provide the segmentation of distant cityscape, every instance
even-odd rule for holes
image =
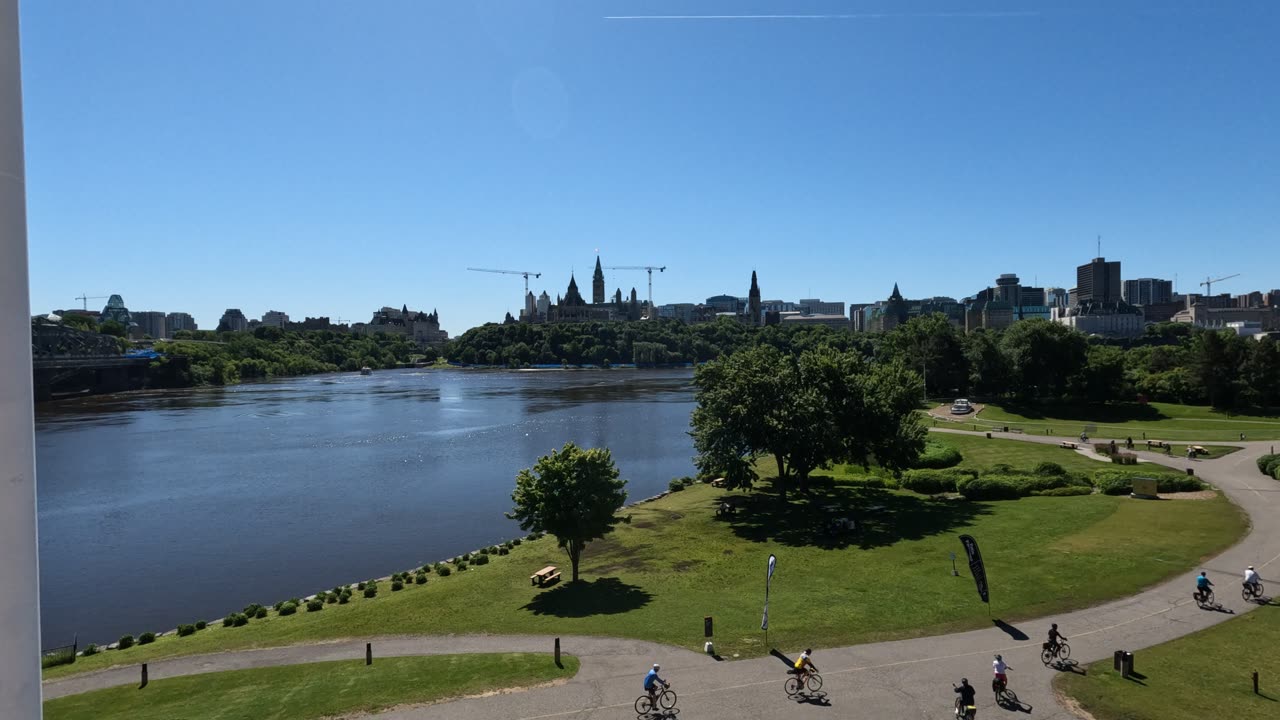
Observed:
[[[728,318],[750,325],[818,325],[855,331],[887,331],[917,316],[941,313],[959,330],[1004,329],[1021,320],[1039,318],[1066,325],[1090,335],[1118,338],[1140,336],[1149,323],[1174,322],[1212,329],[1226,329],[1249,336],[1280,331],[1280,290],[1212,294],[1212,285],[1237,276],[1205,280],[1205,293],[1175,293],[1173,281],[1157,278],[1123,279],[1120,262],[1097,257],[1076,268],[1074,288],[1025,285],[1016,273],[999,274],[993,283],[962,299],[943,296],[905,297],[896,282],[883,300],[856,303],[808,297],[795,300],[763,299],[759,276],[753,270],[745,295],[715,294],[700,302],[680,302],[651,305],[651,299],[640,299],[634,286],[625,295],[621,288],[607,295],[605,269],[597,256],[593,274],[590,303],[582,294],[572,272],[564,294],[526,291],[520,316],[505,315],[504,323],[576,323],[594,321],[642,322],[654,317],[693,324]],[[334,322],[326,315],[293,321],[287,312],[271,309],[252,320],[239,308],[226,308],[215,329],[219,331],[251,331],[263,326],[289,330],[322,330],[359,334],[385,332],[406,335],[422,346],[443,344],[450,337],[441,327],[438,311],[412,310],[405,304],[398,308],[385,306],[373,312],[369,322]],[[173,339],[179,332],[199,330],[194,317],[187,312],[130,311],[120,295],[112,295],[100,313],[86,309],[56,310],[55,315],[83,314],[101,323],[117,321],[131,339]],[[541,274],[488,270],[525,276],[526,281]],[[666,268],[625,268],[654,271]]]

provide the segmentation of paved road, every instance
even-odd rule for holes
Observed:
[[[942,719],[951,717],[951,683],[966,675],[979,689],[979,717],[1074,718],[1056,702],[1050,689],[1054,672],[1043,667],[1038,656],[1044,629],[1057,621],[1069,636],[1074,658],[1084,663],[1110,656],[1115,649],[1139,650],[1229,619],[1230,613],[1200,610],[1190,598],[1190,573],[1129,598],[1071,613],[1018,624],[1020,628],[998,627],[951,635],[822,650],[814,657],[826,680],[823,697],[799,704],[783,694],[784,666],[774,657],[724,663],[688,650],[612,638],[565,637],[562,650],[583,658],[581,674],[564,685],[393,711],[377,716],[382,720],[525,720],[631,718],[643,670],[649,662],[658,660],[679,694],[679,720],[739,720],[842,717]],[[1254,459],[1269,450],[1271,442],[1251,442],[1241,451],[1219,459],[1190,461],[1141,452],[1144,459],[1178,468],[1193,466],[1199,476],[1213,483],[1249,514],[1253,528],[1242,542],[1204,564],[1211,576],[1220,578],[1220,603],[1237,613],[1249,610],[1231,581],[1249,564],[1255,565],[1268,583],[1280,587],[1280,514],[1280,484],[1258,473]],[[152,679],[226,669],[362,657],[365,640],[361,640],[175,659],[151,665]],[[549,637],[460,636],[452,638],[404,637],[374,639],[379,656],[460,652],[549,651]],[[45,683],[46,698],[137,681],[137,667],[127,667]],[[1011,686],[1023,704],[1020,708],[998,708],[989,691],[990,660],[999,651],[1012,667]],[[1057,444],[1063,438],[1014,435],[1006,437],[1031,442]],[[779,648],[792,656],[798,648]]]

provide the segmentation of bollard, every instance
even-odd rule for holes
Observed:
[[[992,437],[992,434],[989,432],[986,433],[986,438],[989,439],[993,438]]]
[[[148,683],[148,667],[147,663],[143,663],[141,667],[141,683],[138,689],[142,689],[146,687]]]
[[[709,638],[713,638],[713,620],[712,616],[704,616],[704,637]]]
[[[371,646],[371,642],[366,642],[366,665],[368,666],[372,664],[372,659],[373,659]]]
[[[560,638],[556,637],[554,643],[554,653],[555,663],[558,667],[562,667],[561,660],[561,647]]]
[[[1254,694],[1259,694],[1259,680],[1258,673],[1255,669],[1252,674],[1252,678],[1253,690]]]
[[[1195,474],[1194,468],[1192,468],[1188,467],[1187,469],[1186,467],[1186,474],[1190,476],[1194,476]]]
[[[1114,670],[1123,674],[1124,666],[1124,659],[1125,651],[1121,650],[1118,650],[1113,652],[1113,666]]]

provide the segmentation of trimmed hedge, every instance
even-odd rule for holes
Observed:
[[[1138,465],[1138,458],[1135,454],[1123,452],[1118,452],[1111,456],[1111,461],[1113,464],[1126,465]]]
[[[318,598],[314,598],[306,603],[306,608],[308,612],[314,612],[324,610],[324,601]]]
[[[135,641],[133,635],[124,635],[118,641],[118,649],[122,650],[127,649],[133,646]]]
[[[1023,493],[1019,485],[1012,481],[1010,477],[992,476],[969,478],[957,482],[957,490],[966,500],[1005,500],[1018,499]]]
[[[1106,470],[1095,473],[1095,484],[1102,493],[1110,495],[1117,495],[1128,494],[1132,492],[1132,482],[1133,478],[1148,477],[1140,473],[1112,470]],[[1185,475],[1161,475],[1153,479],[1157,480],[1157,491],[1161,493],[1184,492],[1192,492],[1204,489],[1204,484],[1193,476]]]
[[[1275,461],[1280,459],[1280,454],[1264,454],[1256,460],[1257,466],[1260,472],[1268,475],[1272,474],[1269,469],[1270,464]]]
[[[1280,456],[1277,456],[1265,465],[1264,472],[1274,477],[1280,476]]]
[[[668,487],[668,492],[673,492],[682,491],[685,487],[682,481],[678,478],[670,480]]]
[[[472,565],[487,565],[490,561],[490,557],[487,555],[480,555],[473,558]]]
[[[1034,466],[1033,473],[1037,475],[1052,476],[1066,476],[1068,473],[1064,467],[1056,462],[1047,461],[1043,461]]]
[[[899,483],[891,478],[886,478],[873,475],[857,475],[855,476],[841,478],[839,482],[842,484],[860,487],[883,489],[898,489]]]
[[[197,631],[205,629],[207,625],[206,621],[200,620],[195,623],[195,628]]]
[[[153,632],[144,632],[139,635],[137,642],[140,645],[150,644],[156,641],[156,634]]]
[[[284,602],[278,610],[278,615],[282,616],[286,616],[294,614],[297,612],[297,604],[290,601],[291,602]]]
[[[931,469],[919,469],[906,471],[897,483],[904,489],[922,494],[931,495],[957,491],[957,483],[963,480],[976,478],[977,474],[975,471],[952,468],[943,470]]]
[[[931,441],[926,443],[925,448],[912,467],[923,469],[943,469],[953,467],[963,461],[963,456],[956,448],[940,443]]]
[[[195,626],[191,624],[180,624],[177,628],[177,635],[180,637],[190,636],[196,632]]]
[[[446,577],[450,575],[452,571],[450,567],[446,565],[443,565],[437,569],[437,575],[441,577]]]
[[[1071,496],[1081,496],[1093,494],[1093,487],[1076,485],[1057,487],[1041,490],[1034,490],[1030,494],[1034,496],[1048,496],[1052,497]]]

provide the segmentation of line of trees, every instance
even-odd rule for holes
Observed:
[[[953,326],[943,314],[914,318],[887,333],[861,333],[818,326],[772,326],[756,329],[727,318],[694,326],[671,320],[637,323],[612,323],[487,325],[470,330],[449,344],[444,352],[450,361],[493,366],[519,367],[531,364],[608,365],[634,362],[641,365],[700,363],[755,347],[769,346],[791,356],[821,348],[856,352],[878,363],[900,360],[922,376],[929,397],[974,396],[1011,399],[1021,402],[1094,402],[1135,399],[1139,394],[1156,401],[1212,405],[1221,409],[1280,408],[1280,347],[1275,340],[1242,338],[1229,331],[1211,331],[1173,322],[1149,326],[1142,337],[1121,341],[1090,337],[1063,325],[1039,319],[1022,321],[1003,331],[982,330],[966,333]]]

